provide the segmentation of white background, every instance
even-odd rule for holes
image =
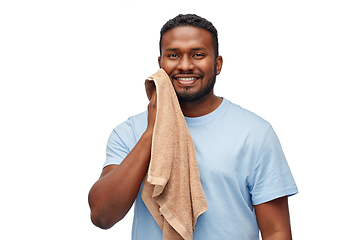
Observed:
[[[0,4],[0,132],[0,206],[1,210],[0,239],[130,239],[132,214],[106,232],[91,225],[87,200],[88,191],[99,176],[104,161],[107,138],[114,127],[130,116],[146,110],[147,102],[143,83],[145,78],[157,71],[158,44],[160,27],[169,19],[180,13],[195,13],[212,21],[219,33],[220,53],[224,59],[224,65],[215,87],[216,94],[258,114],[272,124],[280,139],[300,192],[289,200],[294,239],[354,239],[358,238],[359,192],[359,142],[360,18],[358,1],[230,1],[106,1],[84,0],[34,1],[3,0]]]

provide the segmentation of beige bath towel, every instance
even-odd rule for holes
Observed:
[[[163,232],[163,240],[173,240],[180,239],[191,240],[193,235],[197,218],[207,210],[207,205],[200,181],[200,176],[196,159],[195,150],[184,116],[180,108],[176,94],[168,75],[161,69],[146,80],[145,85],[149,100],[156,86],[157,102],[157,112],[153,134],[150,165],[145,179],[141,196],[144,202],[152,215]]]

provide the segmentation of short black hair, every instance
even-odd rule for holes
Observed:
[[[159,44],[160,50],[160,57],[162,53],[162,38],[165,33],[170,30],[177,27],[184,26],[191,26],[207,30],[211,34],[212,38],[212,42],[214,47],[215,53],[215,58],[217,58],[219,54],[218,34],[216,29],[211,22],[206,19],[201,17],[194,14],[180,14],[174,18],[169,20],[165,23],[161,29],[160,34],[160,40]]]

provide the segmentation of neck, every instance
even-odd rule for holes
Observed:
[[[206,115],[210,113],[219,107],[222,102],[222,98],[215,96],[212,91],[212,93],[205,97],[197,101],[193,102],[180,102],[180,106],[185,117],[198,117]]]

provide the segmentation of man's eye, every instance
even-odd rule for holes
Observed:
[[[197,53],[193,55],[195,58],[200,58],[204,57],[204,55],[200,53]]]
[[[173,58],[178,58],[179,56],[180,55],[176,54],[172,53],[174,54],[169,54],[168,57]]]

